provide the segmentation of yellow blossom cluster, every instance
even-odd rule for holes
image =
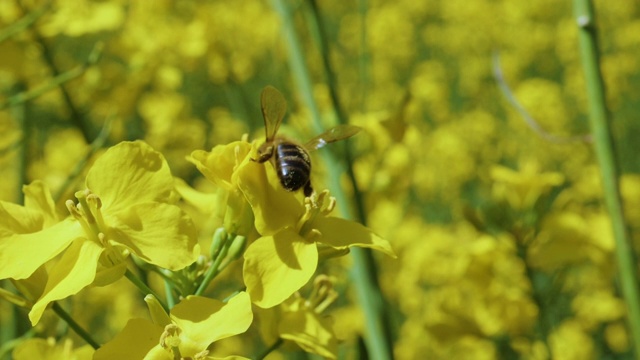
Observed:
[[[639,322],[621,285],[616,243],[588,120],[589,102],[578,38],[580,29],[571,2],[487,0],[366,1],[78,0],[0,0],[0,359],[207,359],[282,358],[308,352],[325,358],[418,359],[625,359],[640,355],[631,324]],[[635,120],[640,99],[640,5],[634,2],[593,0],[600,66],[604,80],[626,227],[634,255],[640,245],[640,167]],[[286,171],[308,169],[298,191],[286,188]],[[286,98],[276,105],[259,96],[269,84],[280,89]],[[353,133],[341,134],[337,123],[350,123]],[[321,129],[333,129],[307,143]],[[349,137],[348,141],[313,150]]]

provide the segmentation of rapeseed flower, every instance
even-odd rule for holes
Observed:
[[[24,231],[5,232],[0,239],[0,252],[3,259],[3,266],[0,270],[0,278],[25,279],[50,260],[62,253],[61,259],[49,268],[48,280],[40,298],[35,302],[29,314],[32,324],[36,324],[49,303],[74,294],[91,284],[106,285],[120,278],[126,270],[126,258],[130,253],[149,263],[172,270],[178,270],[194,262],[199,252],[194,224],[178,207],[172,204],[175,199],[171,174],[167,164],[162,155],[143,142],[123,142],[109,149],[93,165],[86,176],[86,189],[76,193],[79,205],[67,200],[67,206],[72,216],[44,229],[33,224]]]
[[[229,300],[226,304],[217,300],[198,296],[188,296],[173,308],[167,316],[155,298],[148,296],[146,300],[150,310],[153,322],[143,319],[131,319],[119,335],[99,349],[94,356],[94,360],[107,359],[184,359],[190,359],[199,360],[220,358],[209,356],[209,346],[215,341],[245,332],[254,320],[249,297],[245,292],[240,292]],[[224,357],[224,359],[246,359],[240,356]]]
[[[17,345],[12,354],[14,360],[28,360],[35,359],[58,360],[91,360],[95,350],[88,345],[80,347],[74,349],[71,340],[67,339],[62,342],[56,343],[53,338],[44,339],[40,338],[32,338],[24,341]]]
[[[250,244],[245,251],[243,275],[247,290],[255,304],[264,308],[270,308],[281,303],[306,284],[316,270],[319,258],[318,243],[342,252],[353,246],[367,247],[379,250],[391,256],[395,255],[389,243],[361,224],[338,218],[328,216],[335,206],[335,199],[329,197],[327,191],[302,200],[302,195],[285,190],[280,183],[274,168],[268,163],[257,163],[257,146],[243,140],[226,145],[215,146],[211,152],[199,151],[192,153],[191,160],[206,177],[228,191],[227,210],[225,217],[225,228],[248,233],[248,220],[253,219],[255,228],[261,236]],[[247,204],[253,212],[252,217]]]
[[[269,344],[279,338],[293,342],[307,352],[317,354],[327,358],[335,359],[337,355],[337,340],[334,330],[334,322],[332,317],[323,314],[327,308],[339,297],[333,286],[333,280],[324,274],[314,279],[314,288],[308,299],[304,298],[297,292],[278,306],[268,309],[258,309],[257,314],[260,318],[262,336]]]

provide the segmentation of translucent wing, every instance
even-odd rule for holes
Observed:
[[[310,140],[305,144],[305,148],[309,150],[315,150],[321,148],[330,143],[351,137],[360,131],[362,129],[360,127],[352,125],[339,125],[334,127]]]
[[[264,120],[265,126],[266,141],[270,141],[273,140],[285,115],[287,108],[287,103],[285,98],[278,90],[271,86],[266,86],[261,93],[261,108]]]

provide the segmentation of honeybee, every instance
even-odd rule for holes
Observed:
[[[334,127],[310,140],[303,145],[276,135],[287,109],[287,103],[284,97],[278,90],[271,86],[266,86],[261,93],[261,106],[265,127],[265,141],[258,149],[258,158],[253,160],[259,163],[263,163],[271,159],[283,189],[293,192],[303,188],[304,195],[308,197],[314,192],[310,182],[311,164],[309,152],[321,148],[330,143],[348,138],[359,132],[362,128],[352,125],[341,125]]]

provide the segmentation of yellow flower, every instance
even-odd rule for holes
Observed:
[[[334,331],[333,319],[322,314],[339,296],[333,288],[333,283],[329,277],[322,275],[316,278],[314,282],[314,289],[309,299],[304,299],[297,292],[278,306],[268,309],[259,309],[257,314],[260,316],[261,332],[267,342],[275,342],[278,337],[295,343],[307,352],[317,354],[327,358],[335,359],[337,355],[337,340]]]
[[[94,352],[94,349],[87,345],[74,349],[72,348],[73,344],[69,339],[61,343],[56,344],[53,338],[44,339],[40,338],[28,339],[18,345],[14,350],[12,355],[14,360],[29,360],[33,359],[50,360],[87,360],[91,359]]]
[[[494,166],[491,171],[491,176],[495,182],[493,191],[495,197],[506,201],[514,210],[527,210],[533,207],[536,202],[543,196],[547,194],[552,188],[560,185],[564,182],[564,178],[562,174],[554,172],[541,173],[537,162],[526,162],[520,171],[516,171],[502,166]]]
[[[391,256],[395,255],[388,242],[375,234],[369,229],[360,224],[339,218],[328,216],[335,206],[335,199],[329,197],[326,191],[305,200],[304,205],[299,199],[300,194],[292,193],[283,189],[273,167],[269,163],[262,164],[252,161],[249,154],[236,170],[238,185],[253,210],[256,229],[262,236],[249,245],[244,255],[245,259],[243,273],[245,284],[253,302],[260,307],[267,308],[275,306],[288,298],[308,281],[315,271],[318,263],[318,243],[339,250],[346,250],[353,246],[366,247],[379,250]]]
[[[238,141],[225,145],[215,146],[210,153],[202,150],[197,150],[193,152],[188,160],[192,162],[204,176],[218,186],[220,190],[218,194],[219,203],[219,207],[223,209],[224,227],[228,233],[233,234],[248,235],[251,229],[253,220],[252,214],[244,197],[237,184],[237,178],[235,172],[240,163],[248,159],[249,152],[251,147],[249,143],[245,141]]]
[[[217,359],[210,356],[208,348],[215,341],[245,332],[253,321],[249,296],[245,292],[241,292],[229,300],[226,304],[217,300],[198,296],[189,296],[174,307],[168,316],[162,309],[155,299],[149,295],[146,299],[152,316],[153,322],[143,319],[131,319],[119,335],[96,351],[94,360],[102,360],[119,359],[123,360],[146,359]],[[235,356],[224,359],[244,359],[243,357]]]
[[[174,201],[173,182],[167,163],[161,155],[142,141],[120,143],[108,150],[95,163],[89,171],[86,180],[87,190],[75,193],[81,204],[76,205],[69,200],[66,205],[73,216],[42,230],[33,225],[24,231],[5,232],[0,239],[0,257],[3,265],[0,269],[0,278],[24,279],[30,276],[42,265],[63,252],[61,259],[49,269],[49,277],[41,297],[34,304],[29,315],[32,324],[36,324],[49,303],[74,294],[90,284],[105,285],[119,279],[126,270],[125,257],[132,253],[145,261],[167,269],[178,270],[194,262],[199,252],[194,224],[178,207],[169,202]]]

